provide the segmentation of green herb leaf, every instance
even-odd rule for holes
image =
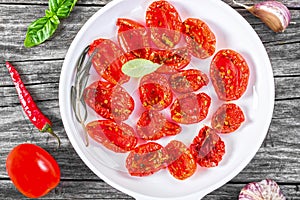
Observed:
[[[149,60],[143,59],[135,59],[127,62],[122,66],[122,72],[127,75],[131,77],[141,77],[147,74],[149,74],[157,70],[161,65],[160,65]]]
[[[38,19],[31,24],[29,26],[27,30],[26,37],[24,43],[25,47],[32,47],[40,44],[52,36],[57,28],[60,22],[57,16],[56,15],[52,15],[51,17],[51,12],[48,12],[48,16],[47,17],[47,13],[45,17],[43,17]]]
[[[49,8],[52,13],[55,13],[56,16],[61,19],[61,18],[65,18],[69,16],[71,12],[77,1],[78,0],[49,0]]]

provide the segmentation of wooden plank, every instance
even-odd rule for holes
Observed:
[[[24,82],[36,101],[43,100],[54,100],[58,98],[58,85],[61,67],[63,60],[54,61],[50,60],[44,61],[30,61],[14,62],[15,66],[18,70]],[[275,75],[276,99],[299,98],[300,96],[300,52],[294,58],[283,48],[277,46],[273,48],[275,52],[268,52],[275,57],[280,57],[276,54],[282,54],[279,56],[284,60],[276,59],[272,59],[274,75]],[[0,106],[7,106],[19,103],[17,97],[13,84],[6,68],[0,68],[1,84],[4,90],[0,90],[0,95],[4,97],[0,104]],[[298,45],[291,46],[295,48],[299,47],[296,51],[300,51],[300,42]],[[291,47],[285,47],[291,49]],[[289,58],[285,57],[289,56]]]
[[[245,184],[235,184],[229,183],[207,195],[207,196],[202,199],[205,200],[222,200],[229,199],[227,200],[237,199],[241,189],[245,186],[246,182]],[[287,199],[294,199],[294,200],[298,199],[299,200],[300,193],[299,189],[299,185],[283,185],[279,184],[280,187],[283,193]],[[259,179],[255,181],[261,181],[261,179]]]
[[[48,5],[48,0],[39,0],[41,1],[35,0],[31,0],[33,1],[27,0],[24,1],[20,0],[0,0],[0,4],[8,4],[25,5],[27,4],[32,5]],[[80,0],[79,2],[78,0],[76,6],[78,7],[83,5],[88,6],[96,6],[94,5],[101,6],[106,5],[108,3],[112,1],[113,0]]]
[[[0,21],[0,37],[3,38],[0,42],[0,47],[4,53],[0,55],[0,60],[22,61],[27,60],[52,59],[63,59],[71,42],[79,30],[88,19],[90,17],[102,7],[90,6],[84,7],[82,6],[76,7],[69,18],[62,20],[58,29],[52,38],[48,41],[36,47],[27,49],[23,45],[23,41],[25,37],[27,26],[38,17],[42,17],[47,6],[41,5],[0,5],[0,18],[4,19]],[[274,33],[270,30],[258,19],[245,10],[239,10],[240,14],[246,18],[246,19],[259,34],[261,40],[265,43],[270,56],[272,59],[272,54],[282,61],[280,66],[285,69],[287,62],[295,58],[299,61],[299,48],[300,34],[299,30],[300,24],[300,12],[293,10],[291,15],[295,16],[295,20],[296,24],[291,24],[284,34],[282,33],[278,34]],[[32,10],[33,11],[25,15],[19,10]],[[291,47],[291,51],[286,52],[281,50]],[[283,58],[277,57],[278,53],[283,53]],[[18,34],[11,34],[13,33],[20,33]]]
[[[296,182],[300,180],[300,161],[299,157],[300,153],[300,139],[298,136],[300,125],[299,99],[284,101],[277,101],[275,107],[274,115],[269,133],[264,144],[246,169],[237,176],[233,181],[242,182],[245,180],[255,180],[265,177],[274,178],[281,182]],[[77,155],[67,137],[60,118],[58,105],[56,101],[42,101],[37,104],[49,117],[53,122],[54,131],[59,135],[62,141],[62,147],[56,151],[56,140],[45,133],[39,133],[29,122],[22,112],[20,106],[10,107],[0,107],[0,121],[2,122],[0,128],[1,145],[0,160],[0,177],[7,177],[4,164],[6,156],[11,149],[19,143],[28,142],[36,143],[51,152],[61,166],[63,178],[70,179],[97,179],[97,177],[88,169]]]
[[[289,8],[299,8],[300,6],[300,2],[296,0],[279,0],[277,1],[281,2]],[[236,0],[236,2],[244,4],[248,6],[251,6],[255,4],[255,3],[259,3],[263,1],[261,0],[250,0],[252,1],[246,0]],[[223,1],[235,7],[236,7],[238,6],[234,4],[232,0],[225,0]]]
[[[73,199],[83,199],[104,200],[108,199],[113,200],[113,199],[124,200],[134,199],[133,198],[113,188],[104,182],[100,181],[72,181],[62,180],[57,188],[51,191],[51,192],[41,199],[47,200],[54,199],[60,200]],[[212,200],[237,199],[240,191],[246,183],[240,184],[229,183],[212,192],[204,197],[203,200]],[[0,190],[0,198],[8,200],[19,199],[24,198],[13,186],[10,181],[6,181],[1,181],[2,184]],[[299,185],[283,185],[279,184],[280,188],[287,199],[299,199],[300,193],[299,189]],[[10,190],[10,193],[5,192]]]
[[[36,101],[47,100],[58,100],[59,80],[60,72],[58,69],[58,64],[46,63],[42,65],[32,65],[28,67],[32,68],[24,71],[22,67],[23,65],[17,67],[17,69],[21,69],[21,76],[23,80],[26,85],[28,90]],[[275,86],[276,90],[275,95],[276,100],[298,98],[300,97],[300,76],[291,77],[275,77]],[[1,67],[0,72],[0,76],[3,77],[3,81],[1,83],[2,90],[0,90],[0,96],[3,96],[2,101],[0,101],[0,107],[8,106],[17,105],[19,102],[16,91],[6,69]]]
[[[281,77],[275,78],[275,87],[276,89],[275,94],[275,98],[278,99],[295,98],[299,98],[300,90],[300,76],[298,77]]]
[[[244,182],[245,180],[250,181],[254,181],[259,179],[268,178],[273,179],[280,182],[291,183],[295,183],[299,182],[300,178],[300,167],[299,156],[300,152],[298,148],[298,150],[292,150],[288,146],[279,148],[277,147],[267,146],[269,147],[263,147],[258,151],[256,155],[242,172],[239,173],[236,177],[231,180],[233,181],[240,182]],[[299,148],[299,144],[297,147]]]
[[[269,44],[265,45],[266,49],[268,53],[273,70],[274,76],[299,76],[300,74],[300,42],[296,42],[298,43],[285,44],[281,45],[275,45]]]
[[[94,13],[100,9],[100,7],[76,7],[69,18],[61,20],[61,23],[58,29],[50,40],[34,48],[25,48],[23,44],[25,37],[28,25],[38,17],[44,16],[44,11],[48,6],[22,5],[0,5],[0,26],[0,35],[1,39],[0,44],[0,49],[4,52],[0,54],[0,60],[19,61],[47,59],[63,59],[71,42],[81,27]],[[33,11],[25,15],[19,10],[32,10]],[[19,33],[17,34],[11,34],[13,33]]]
[[[38,4],[46,5],[48,4],[48,0],[39,0],[41,1],[35,0],[30,1],[26,0],[25,1],[19,0],[0,0],[0,4],[35,4],[40,5]],[[77,6],[84,5],[105,5],[110,2],[112,1],[110,0],[79,0],[81,1],[77,1]],[[287,7],[292,8],[299,8],[300,6],[300,4],[298,0],[277,0],[279,1],[286,5]],[[237,2],[242,3],[248,6],[252,6],[254,3],[258,3],[262,1],[260,0],[253,0],[250,2],[247,0],[237,0]],[[233,4],[232,0],[222,0],[226,3],[232,6],[237,7],[239,6]]]

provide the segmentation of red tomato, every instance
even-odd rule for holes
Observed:
[[[194,156],[191,153],[189,149],[186,145],[179,141],[173,140],[165,147],[166,152],[168,156],[168,162],[167,160],[168,166],[168,171],[176,178],[180,180],[183,180],[188,178],[194,174],[196,170],[197,166]]]
[[[178,124],[171,122],[170,122],[164,117],[162,113],[160,113],[157,111],[152,110],[148,111],[143,112],[139,120],[138,120],[136,129],[137,131],[137,135],[141,138],[145,140],[157,140],[165,136],[169,136],[176,135],[181,132],[181,128]]]
[[[146,59],[149,57],[151,49],[150,48],[150,34],[149,34],[147,29],[141,24],[137,22],[130,19],[120,18],[118,18],[116,25],[119,26],[118,33],[118,41],[120,45],[126,52],[130,52],[136,56],[138,58],[142,58]]]
[[[211,63],[210,68],[210,74],[214,88],[218,96],[221,100],[229,101],[239,99],[244,93],[247,87],[250,73],[248,66],[244,58],[238,53],[230,49],[223,49],[218,52],[214,57]]]
[[[159,144],[152,142],[148,142],[150,143],[143,144],[135,148],[135,149],[131,151],[126,160],[126,169],[127,167],[129,173],[133,176],[147,176],[152,174],[166,167],[165,162],[166,158],[164,157],[166,154],[164,148]]]
[[[119,85],[115,85],[111,83],[107,82],[100,81],[96,81],[86,88],[84,92],[84,99],[88,106],[95,110],[99,115],[107,119],[113,119],[117,121],[122,121],[127,119],[132,112],[134,108],[134,101],[132,97],[128,94],[126,90]]]
[[[12,149],[12,150],[8,155],[6,162],[6,169],[9,176],[13,183],[20,192],[27,197],[32,198],[38,198],[43,196],[47,194],[59,184],[60,180],[60,170],[59,166],[55,160],[47,151],[40,147],[36,145],[32,144],[21,144]]]
[[[152,40],[156,46],[162,49],[169,49],[175,46],[180,41],[181,35],[182,25],[182,21],[176,9],[171,4],[166,1],[154,1],[148,8],[146,12],[146,26],[149,27],[152,35]]]
[[[90,45],[89,54],[90,56],[94,52],[95,52],[93,56],[92,61],[94,67],[99,75],[106,80],[111,83],[116,84],[121,84],[126,82],[129,81],[130,77],[124,74],[121,70],[122,66],[129,60],[126,55],[119,46],[112,41],[108,39],[103,39],[101,38],[96,40]]]
[[[172,75],[169,78],[169,82],[171,87],[175,92],[182,93],[186,93],[196,91],[203,87],[207,85],[209,81],[208,77],[204,73],[199,70],[195,69],[187,69],[189,70],[185,70]]]
[[[93,121],[87,124],[86,126],[87,132],[89,135],[91,137],[96,141],[100,143],[107,148],[115,152],[124,153],[122,152],[133,150],[137,143],[137,139],[134,132],[133,128],[128,125],[124,123],[116,123],[115,121],[111,120],[96,120],[98,121]]]
[[[142,104],[146,109],[161,110],[167,107],[171,104],[173,97],[173,95],[168,83],[168,80],[162,75],[156,73],[152,73],[143,77],[140,82],[139,89],[140,101],[141,99]]]
[[[210,57],[215,52],[216,44],[216,39],[214,34],[210,29],[207,24],[199,19],[191,18],[187,18],[183,23],[183,34],[184,32],[186,36],[185,38],[187,42],[190,51],[192,55],[198,58],[203,59]]]
[[[150,55],[149,60],[156,63],[161,64],[163,65],[155,71],[158,73],[162,73],[169,74],[175,73],[187,66],[190,62],[191,60],[191,56],[189,53],[187,48],[176,48],[178,49],[166,50],[157,50],[153,49]]]
[[[195,157],[198,164],[203,167],[213,167],[218,166],[218,164],[222,159],[222,158],[225,153],[225,145],[224,143],[218,135],[216,131],[212,129],[207,126],[204,126],[199,132],[198,136],[195,137],[190,147],[191,152],[194,156]]]
[[[229,133],[233,132],[239,128],[241,124],[245,121],[245,118],[243,112],[240,107],[233,103],[227,103],[229,104],[224,104],[218,108],[216,112],[213,115],[211,123],[212,124],[212,128],[216,130],[221,133]]]
[[[185,124],[190,124],[197,123],[201,121],[206,118],[211,103],[211,99],[207,94],[203,93],[196,94],[192,93],[188,93],[180,96],[176,99],[175,100],[171,106],[170,111],[171,109],[171,116],[174,121],[178,123]]]

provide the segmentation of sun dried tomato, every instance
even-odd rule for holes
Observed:
[[[134,108],[134,102],[133,98],[129,95],[127,91],[119,85],[115,85],[111,83],[107,82],[100,81],[96,81],[87,87],[84,92],[84,99],[88,106],[90,106],[97,113],[101,116],[107,119],[113,119],[117,121],[122,121],[128,119]]]
[[[227,101],[236,100],[240,98],[244,93],[247,87],[250,74],[249,68],[244,58],[238,53],[233,50],[229,49],[223,49],[218,52],[214,57],[211,63],[210,68],[210,74],[214,88],[219,98],[219,99]]]
[[[194,157],[191,153],[188,147],[183,143],[179,141],[175,140],[172,140],[165,148],[168,158],[167,162],[168,166],[168,170],[176,179],[183,180],[188,178],[194,174],[196,170],[197,166],[197,164]]]
[[[225,145],[221,138],[220,138],[215,130],[207,126],[204,126],[199,132],[199,133],[194,139],[190,147],[191,152],[194,156],[198,164],[203,167],[213,167],[218,166],[219,162],[222,160],[223,156],[225,153]]]
[[[93,54],[92,63],[93,65],[98,74],[103,78],[109,82],[113,83],[114,84],[121,84],[126,82],[129,81],[130,77],[126,75],[121,71],[122,65],[126,63],[129,59],[120,47],[112,41],[108,39],[103,39],[102,38],[95,40],[91,45],[90,43],[89,55],[92,56]]]
[[[168,83],[168,80],[162,75],[156,73],[152,73],[143,77],[140,82],[139,89],[140,101],[141,99],[142,104],[146,109],[161,110],[167,107],[171,104],[173,97],[173,95]]]
[[[185,124],[190,124],[197,123],[205,119],[208,113],[209,108],[211,103],[211,99],[207,94],[203,93],[196,94],[192,93],[188,93],[180,96],[176,99],[175,100],[171,106],[170,111],[171,109],[171,116],[174,121],[178,123]]]
[[[170,87],[171,87],[173,91],[180,93],[186,93],[196,91],[205,86],[208,84],[209,80],[206,74],[205,74],[199,70],[195,69],[189,69],[177,73],[170,76],[169,79]]]
[[[119,26],[118,33],[118,41],[120,45],[126,52],[130,52],[138,58],[141,58],[148,59],[149,56],[151,51],[150,44],[150,34],[148,33],[148,29],[146,28],[141,24],[133,20],[124,18],[118,18],[116,25]]]
[[[111,120],[96,120],[98,121],[93,121],[87,124],[86,127],[88,135],[96,141],[104,146],[110,150],[121,153],[134,149],[137,143],[137,139],[134,132],[133,128],[128,125],[125,123],[116,123],[115,121]]]
[[[166,154],[164,148],[160,144],[152,142],[150,142],[136,147],[134,150],[132,150],[126,159],[126,167],[129,173],[133,176],[147,176],[152,174],[166,167],[165,160],[166,160],[165,156]]]
[[[187,18],[183,23],[183,32],[186,36],[185,38],[187,42],[190,51],[192,55],[198,58],[203,59],[210,57],[215,52],[216,46],[216,39],[214,34],[206,23],[199,19],[193,18]]]
[[[139,120],[138,120],[136,129],[137,131],[137,135],[141,138],[145,140],[157,140],[165,136],[169,136],[176,135],[181,132],[181,127],[177,124],[169,121],[164,117],[162,113],[158,113],[160,112],[153,110],[149,110],[151,111],[145,110],[147,111],[143,112]]]
[[[162,49],[168,49],[174,47],[180,41],[181,35],[182,25],[182,21],[177,11],[173,5],[166,1],[154,1],[148,8],[146,12],[146,26],[149,27],[152,35],[152,40],[156,46]]]
[[[243,113],[243,112],[239,106],[233,103],[227,103],[229,104],[225,104],[221,105],[213,115],[211,123],[213,129],[214,129],[221,133],[229,133],[233,132],[239,128],[241,124],[245,121],[245,117]]]
[[[189,53],[187,48],[182,47],[182,48],[173,49],[169,50],[163,50],[153,49],[150,54],[149,59],[150,61],[163,65],[155,71],[158,73],[171,74],[172,74],[177,72],[185,67],[189,64],[191,60],[191,56]]]

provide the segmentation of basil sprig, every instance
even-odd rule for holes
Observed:
[[[28,27],[25,40],[24,42],[24,46],[29,48],[30,47],[36,46],[42,43],[51,37],[57,29],[61,19],[68,17],[70,13],[78,0],[49,0],[49,10],[45,10],[45,16],[38,19],[31,23]]]
[[[57,17],[61,19],[64,18],[68,17],[74,6],[75,6],[76,0],[49,0],[49,8],[50,12],[55,13]]]

